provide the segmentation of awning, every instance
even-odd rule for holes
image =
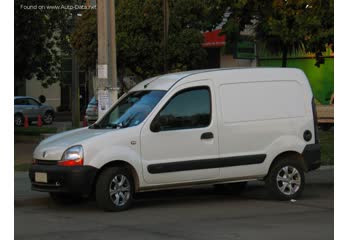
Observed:
[[[226,40],[226,36],[224,35],[219,35],[221,31],[221,29],[211,31],[203,33],[204,37],[204,42],[202,43],[202,47],[205,48],[216,47],[220,47],[225,46]]]

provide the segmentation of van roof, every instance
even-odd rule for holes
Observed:
[[[220,72],[223,74],[229,74],[229,75],[241,73],[252,74],[261,78],[261,76],[265,76],[265,80],[275,80],[270,76],[275,76],[276,80],[284,80],[285,76],[291,76],[296,80],[300,79],[300,73],[305,74],[299,69],[294,68],[290,68],[268,67],[270,68],[262,67],[257,67],[255,68],[225,68],[207,69],[188,71],[172,73],[161,75],[151,78],[145,80],[141,82],[131,89],[130,91],[151,90],[168,90],[177,83],[192,79],[194,79],[189,77],[191,76],[195,77],[199,79],[212,78],[216,73]],[[197,76],[200,74],[202,76]]]

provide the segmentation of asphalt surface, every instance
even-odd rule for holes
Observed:
[[[212,186],[203,186],[189,189],[171,190],[138,194],[134,207],[128,211],[116,213],[104,212],[97,208],[95,201],[92,199],[70,204],[58,204],[52,201],[47,193],[31,192],[27,172],[15,172],[15,208],[14,212],[15,220],[15,239],[65,239],[82,239],[86,240],[95,239],[186,239],[190,240],[217,239],[239,240],[244,239],[279,239],[305,239],[312,240],[333,239],[334,231],[334,191],[333,182],[334,176],[332,167],[312,172],[306,175],[307,184],[303,196],[295,201],[282,202],[271,199],[261,182],[249,182],[247,189],[239,196],[216,192]]]

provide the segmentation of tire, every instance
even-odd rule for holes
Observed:
[[[51,125],[53,121],[53,113],[51,112],[45,112],[44,116],[43,117],[43,123],[47,125]]]
[[[114,211],[112,212],[127,210],[132,204],[134,196],[134,181],[132,175],[128,169],[123,167],[111,167],[103,171],[98,178],[96,185],[96,199],[98,206],[106,211]]]
[[[233,183],[223,184],[218,184],[214,185],[215,190],[219,193],[227,193],[235,195],[238,195],[244,191],[247,185],[247,182],[237,182]]]
[[[19,127],[23,125],[24,123],[24,117],[20,114],[15,114],[14,119],[14,123],[15,127]]]
[[[302,192],[303,192],[305,183],[305,179],[303,167],[301,163],[297,159],[287,158],[283,158],[271,167],[270,171],[265,181],[266,184],[271,194],[276,198],[280,200],[286,200],[295,199],[301,196]]]

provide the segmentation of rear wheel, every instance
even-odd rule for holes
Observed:
[[[107,211],[122,211],[128,209],[132,205],[134,194],[134,181],[132,175],[127,168],[121,167],[112,167],[103,171],[100,175],[97,181],[96,186],[96,200],[98,205],[102,208]]]
[[[19,127],[23,125],[24,121],[24,119],[22,115],[20,114],[16,114],[14,118],[14,125],[17,127]]]
[[[43,120],[44,124],[48,124],[46,125],[52,124],[53,120],[53,113],[51,112],[46,112],[43,117]]]
[[[272,167],[265,181],[267,186],[269,189],[272,195],[281,200],[287,200],[294,199],[298,197],[302,194],[304,187],[305,183],[305,179],[304,172],[302,165],[297,159],[284,158],[279,161],[274,165]]]

